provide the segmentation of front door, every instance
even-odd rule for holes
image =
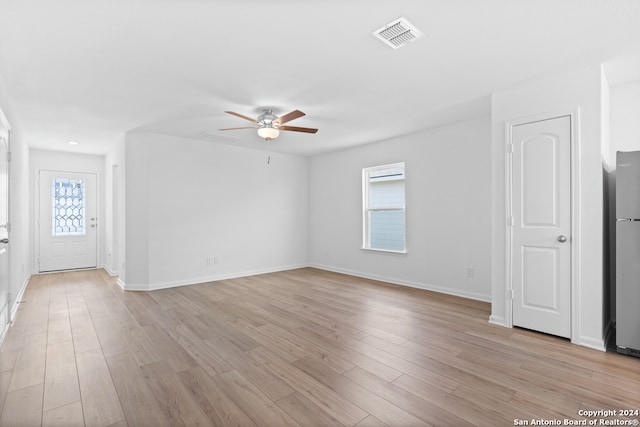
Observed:
[[[512,279],[513,301],[512,309],[513,325],[569,338],[571,334],[571,203],[570,177],[571,121],[569,116],[512,126],[512,189],[511,204],[512,214]]]
[[[43,272],[97,267],[97,239],[96,174],[40,170],[39,178],[39,271]]]

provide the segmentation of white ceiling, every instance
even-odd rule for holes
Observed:
[[[614,85],[640,79],[640,0],[361,0],[337,1],[305,0],[0,0],[0,72],[30,147],[101,154],[129,131],[149,131],[199,139],[204,131],[215,135],[202,143],[218,142],[260,148],[266,144],[251,130],[220,132],[216,129],[251,124],[223,112],[229,109],[252,117],[267,106],[282,114],[298,108],[308,115],[288,124],[321,129],[316,135],[285,132],[271,144],[273,150],[308,155],[386,139],[467,118],[490,114],[490,93],[526,81],[598,62],[606,62],[609,79]],[[424,33],[423,37],[395,51],[371,36],[372,32],[402,15]],[[77,146],[67,145],[68,140],[79,141]]]

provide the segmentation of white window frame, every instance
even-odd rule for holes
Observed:
[[[405,162],[394,163],[363,168],[362,173],[363,205],[363,230],[362,234],[363,238],[362,245],[362,250],[381,252],[385,252],[403,254],[407,254],[406,223],[406,185],[405,188],[405,203],[402,207],[394,206],[369,209],[369,186],[371,173],[381,170],[395,168],[402,168],[404,176],[405,186],[406,184],[406,171]],[[404,212],[405,219],[403,240],[404,242],[404,248],[401,250],[378,248],[371,247],[370,242],[370,236],[369,211],[381,211],[400,210]]]

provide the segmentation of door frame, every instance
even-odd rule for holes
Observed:
[[[103,268],[101,247],[102,243],[103,214],[102,209],[102,180],[100,171],[83,169],[73,170],[70,168],[62,168],[58,169],[49,167],[45,165],[36,165],[32,189],[33,193],[33,227],[34,232],[32,238],[34,245],[33,258],[34,274],[48,274],[49,272],[40,273],[40,254],[40,225],[39,221],[40,207],[40,184],[39,179],[41,171],[48,171],[66,173],[94,174],[96,177],[96,214],[98,219],[97,224],[98,228],[96,232],[96,269]]]
[[[513,328],[513,276],[512,271],[513,249],[512,204],[513,178],[513,158],[511,146],[513,139],[513,129],[515,126],[569,116],[570,120],[570,199],[571,237],[569,241],[571,254],[570,258],[571,326],[571,342],[576,343],[579,336],[580,305],[579,300],[579,266],[580,228],[579,171],[579,145],[580,136],[578,132],[579,126],[580,108],[574,108],[533,115],[510,120],[504,122],[505,148],[505,220],[505,288],[505,326]]]
[[[6,274],[8,280],[7,284],[6,307],[0,307],[0,312],[5,311],[5,323],[0,325],[0,344],[2,343],[10,325],[12,318],[13,305],[11,299],[11,275],[12,271],[11,260],[11,243],[12,235],[11,224],[12,214],[11,216],[12,196],[11,188],[12,180],[11,155],[11,127],[9,122],[3,111],[0,108],[0,124],[6,131],[7,157],[6,162],[7,184],[6,192],[7,212],[7,234],[10,241],[7,245],[7,270]]]

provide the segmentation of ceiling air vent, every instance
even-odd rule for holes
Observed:
[[[394,49],[397,49],[415,40],[423,35],[417,28],[410,23],[403,17],[401,17],[373,32],[373,35],[378,38],[386,44]]]

